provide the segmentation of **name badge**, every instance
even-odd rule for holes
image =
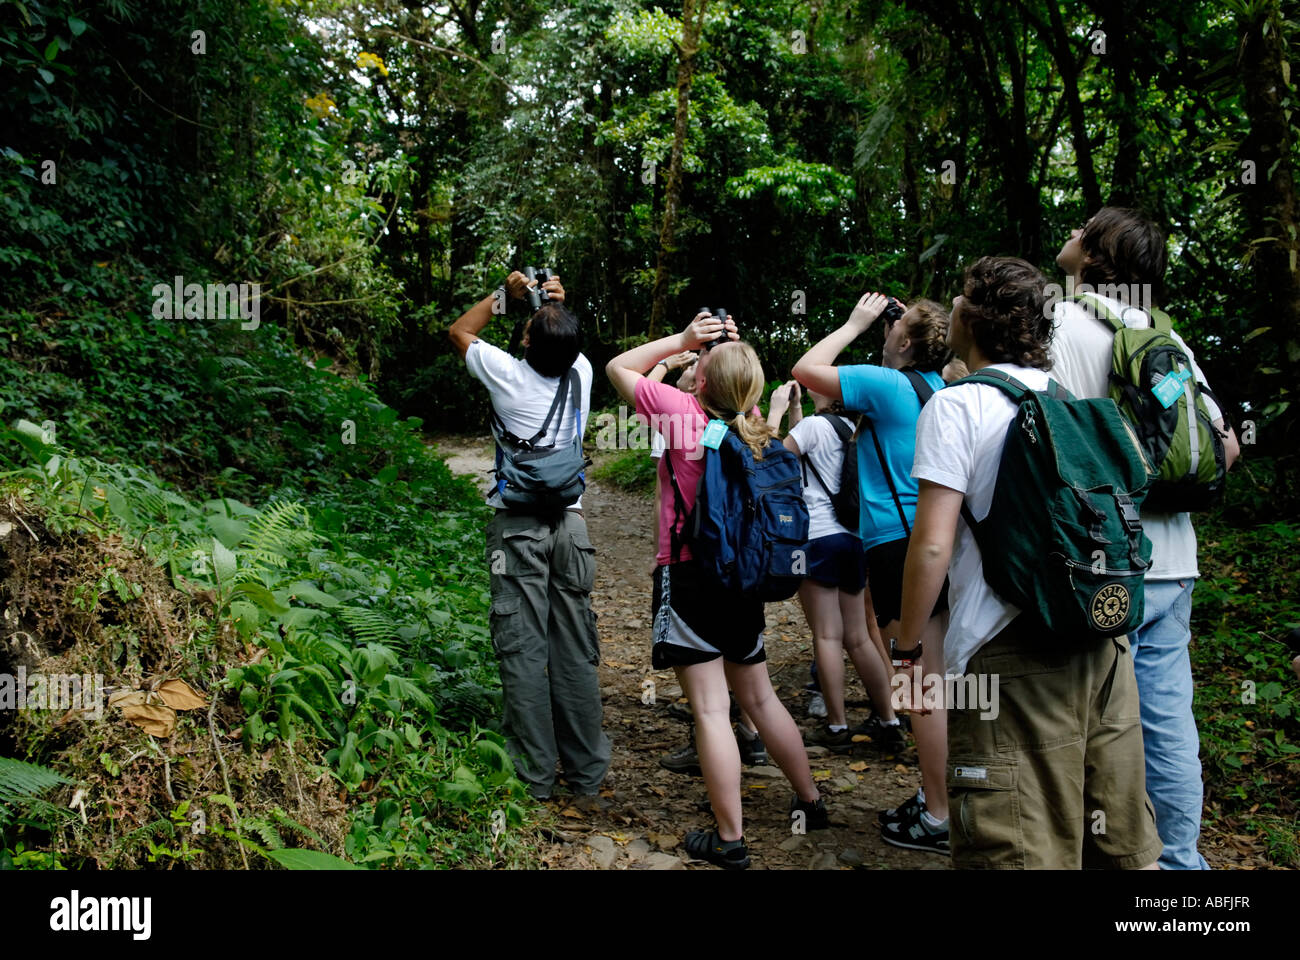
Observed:
[[[724,421],[713,419],[708,423],[700,441],[701,445],[710,449],[717,450],[726,434],[728,427]]]
[[[1152,388],[1152,392],[1166,410],[1175,403],[1183,391],[1185,382],[1192,377],[1192,372],[1189,368],[1163,376]]]

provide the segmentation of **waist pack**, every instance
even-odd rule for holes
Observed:
[[[806,455],[801,458],[830,499],[835,518],[840,524],[856,534],[859,529],[860,496],[858,476],[857,447],[857,432],[846,424],[841,416],[828,413],[815,414],[827,419],[841,441],[843,458],[838,491],[832,492],[810,458]],[[807,486],[806,474],[803,485]]]
[[[585,458],[583,454],[579,389],[579,379],[570,368],[560,380],[555,397],[541,427],[531,438],[521,439],[510,433],[494,409],[491,418],[493,434],[496,441],[495,478],[494,488],[508,511],[533,515],[545,515],[558,513],[579,500],[585,488]],[[538,442],[546,433],[553,419],[559,424],[563,422],[565,406],[571,396],[576,432],[572,444],[559,448],[555,442],[539,447]]]
[[[755,458],[751,448],[730,428],[715,451],[706,449],[704,468],[697,489],[694,505],[687,515],[670,454],[666,455],[675,508],[671,539],[673,561],[678,562],[682,546],[688,543],[702,575],[725,591],[733,591],[767,602],[787,599],[795,594],[807,571],[807,544],[810,518],[803,498],[798,459],[777,440],[770,440],[761,460]],[[679,519],[685,517],[684,536],[678,536]]]
[[[1150,567],[1151,543],[1142,531],[1138,513],[1154,475],[1133,429],[1110,398],[1077,400],[1053,380],[1045,392],[1034,392],[1001,371],[986,368],[949,386],[982,383],[1001,389],[1019,405],[1007,432],[989,515],[977,523],[964,500],[961,511],[981,551],[985,580],[1002,598],[1041,622],[1049,632],[1073,640],[1112,637],[1134,631],[1143,621],[1145,572]]]
[[[1221,500],[1225,489],[1226,464],[1222,438],[1211,421],[1205,399],[1208,389],[1196,382],[1189,357],[1173,337],[1170,317],[1156,309],[1148,310],[1153,326],[1142,329],[1129,328],[1105,301],[1088,293],[1074,298],[1115,332],[1109,394],[1135,429],[1148,459],[1158,475],[1147,496],[1146,510],[1168,512],[1204,510]]]

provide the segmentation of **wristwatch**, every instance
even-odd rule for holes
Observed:
[[[910,668],[920,660],[923,650],[923,645],[919,642],[915,648],[908,650],[898,650],[897,645],[897,638],[891,638],[890,643],[892,662],[893,667]]]
[[[662,359],[655,365],[663,365],[666,371],[670,371],[672,369],[668,365],[667,359]]]

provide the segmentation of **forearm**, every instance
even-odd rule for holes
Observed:
[[[834,363],[839,355],[859,334],[858,328],[850,324],[845,324],[821,340],[798,360],[792,370],[793,377],[805,387],[830,396],[838,400],[842,400],[838,369]]]
[[[797,403],[792,403],[789,410],[788,425],[788,429],[792,429],[803,419],[802,406],[802,402]]]
[[[645,375],[647,379],[656,382],[662,382],[667,374],[668,370],[667,366],[661,362],[656,362],[652,369]]]
[[[963,500],[963,493],[922,480],[904,571],[899,648],[912,650],[918,644],[941,591],[951,558],[957,522]]]
[[[449,336],[463,358],[471,344],[490,321],[493,315],[493,306],[498,297],[494,292],[477,303],[458,318],[449,329]]]
[[[682,334],[676,333],[634,348],[615,357],[606,365],[606,373],[620,395],[626,402],[634,404],[636,381],[646,375],[647,371],[661,360],[690,348]]]

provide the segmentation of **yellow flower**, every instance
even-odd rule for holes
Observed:
[[[388,70],[383,60],[378,55],[367,52],[363,52],[358,55],[356,63],[359,68],[364,69],[371,67],[377,67],[384,76],[388,76]]]
[[[327,93],[323,92],[306,100],[305,105],[315,113],[320,118],[325,118],[332,110],[336,109],[336,104]]]

